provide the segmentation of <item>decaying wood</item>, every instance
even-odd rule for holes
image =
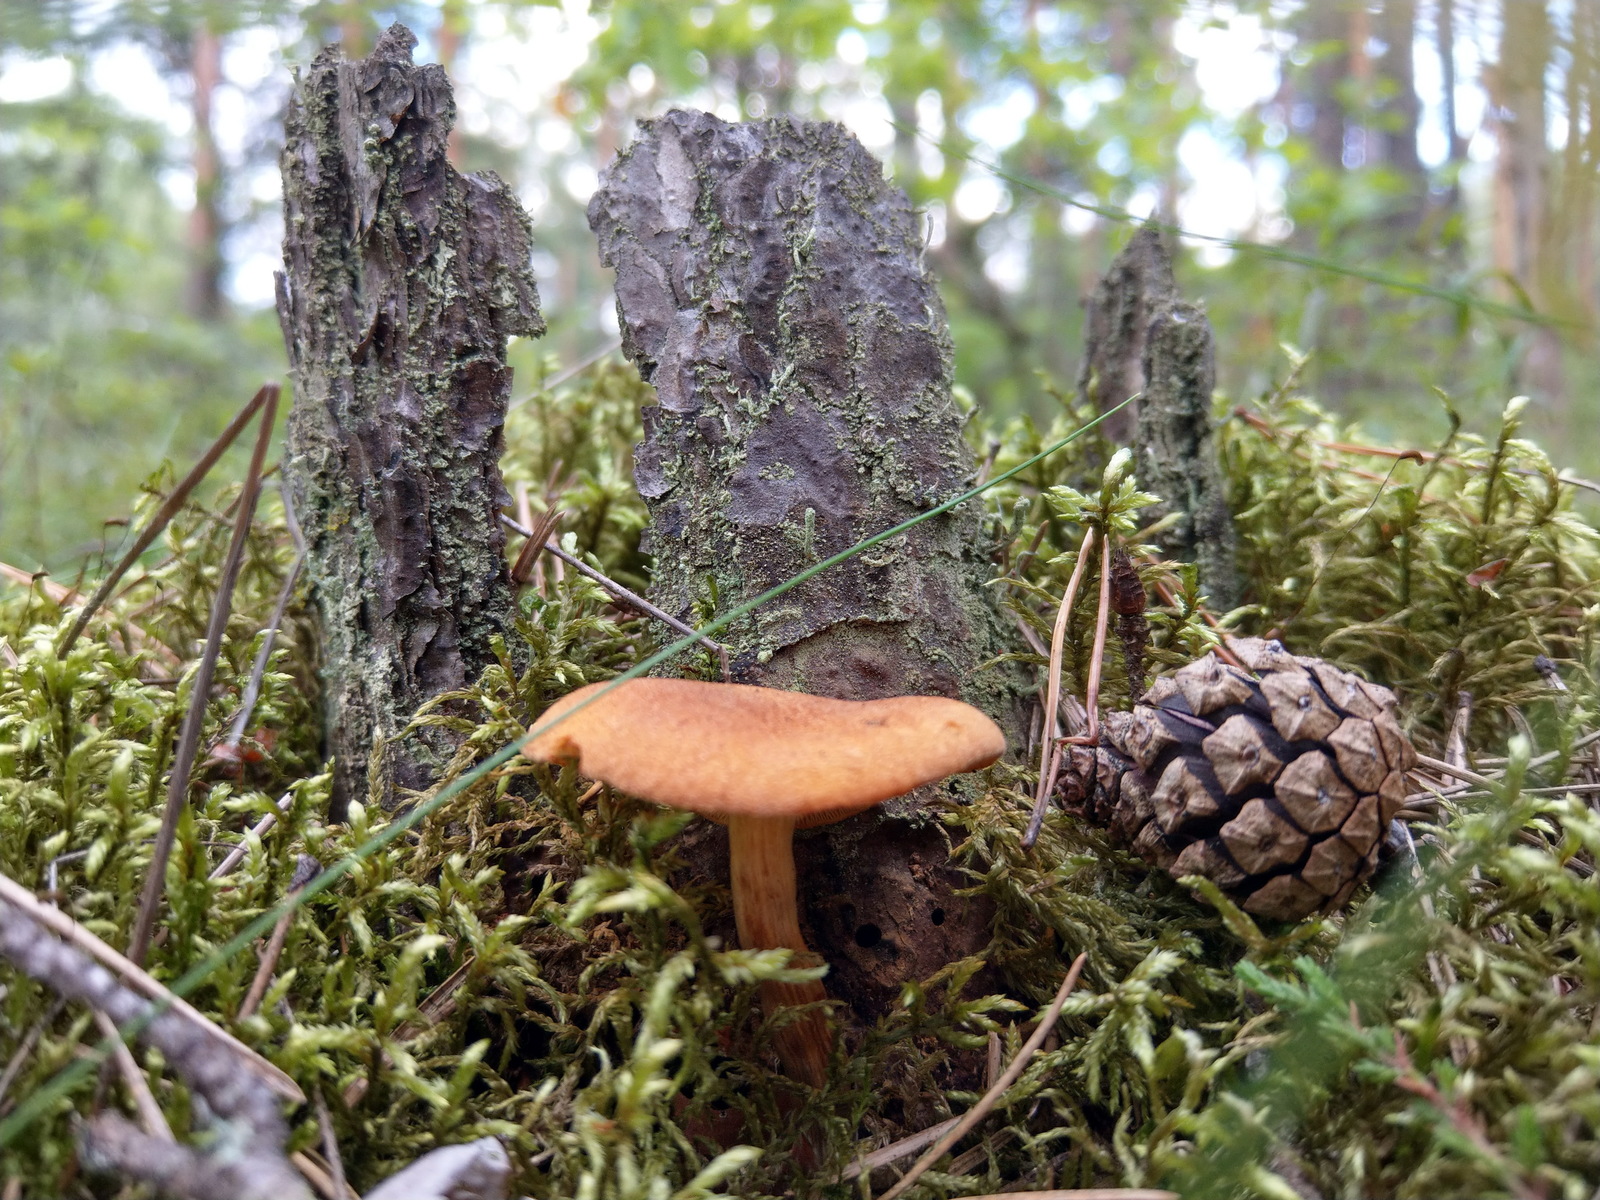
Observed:
[[[303,1103],[306,1097],[294,1080],[250,1047],[246,1046],[63,912],[39,901],[32,892],[0,873],[0,906],[8,906],[21,916],[106,968],[124,988],[163,1007],[163,1018],[187,1022],[198,1035],[216,1040],[222,1052],[232,1055],[236,1066],[259,1080],[264,1087],[292,1103]]]
[[[650,599],[689,624],[752,598],[817,562],[931,507],[968,486],[975,466],[960,434],[964,416],[952,399],[949,339],[941,301],[921,262],[922,240],[909,201],[884,181],[881,166],[841,126],[786,119],[728,124],[708,114],[676,112],[642,126],[638,139],[607,171],[588,211],[605,262],[614,267],[624,351],[657,390],[635,458],[635,478],[652,516],[646,546],[657,558]],[[823,573],[725,630],[736,680],[856,699],[915,693],[960,696],[1020,729],[1017,680],[1004,669],[977,669],[1009,643],[991,594],[977,508],[968,505]],[[829,988],[869,1011],[894,1001],[901,980],[925,975],[981,946],[985,922],[971,901],[956,898],[942,833],[915,798],[800,839],[800,876],[830,882],[805,897],[813,943],[833,967]]]
[[[309,1200],[309,1194],[283,1154],[289,1131],[276,1094],[234,1049],[235,1043],[202,1018],[199,1026],[187,1011],[175,1008],[163,1012],[72,943],[56,935],[52,926],[69,919],[60,914],[47,921],[36,903],[21,903],[10,893],[0,901],[0,953],[19,970],[69,1000],[83,1003],[121,1028],[135,1027],[141,1043],[158,1049],[166,1063],[201,1098],[213,1121],[230,1127],[219,1140],[229,1148],[223,1153],[205,1154],[161,1136],[149,1134],[115,1113],[103,1113],[85,1123],[80,1136],[83,1160],[88,1167],[154,1183],[166,1194],[205,1200]]]
[[[1159,310],[1179,301],[1171,262],[1156,226],[1148,225],[1137,231],[1098,283],[1085,308],[1085,348],[1078,380],[1079,394],[1100,413],[1145,390],[1144,355],[1150,321]],[[1117,445],[1127,444],[1134,435],[1139,409],[1139,403],[1107,416],[1101,427],[1104,436]]]
[[[1087,306],[1085,351],[1079,379],[1079,394],[1102,412],[1139,393],[1138,403],[1108,417],[1103,427],[1108,438],[1137,447],[1139,483],[1163,499],[1180,520],[1161,539],[1162,550],[1182,561],[1196,562],[1212,608],[1225,612],[1239,604],[1242,586],[1235,561],[1236,541],[1212,434],[1211,409],[1215,380],[1214,338],[1202,307],[1184,302],[1178,294],[1170,256],[1154,223],[1139,229],[1099,283]]]
[[[440,67],[412,65],[413,34],[396,24],[365,60],[345,62],[336,48],[322,52],[298,82],[287,117],[283,163],[286,271],[279,276],[278,306],[296,387],[287,465],[309,549],[308,568],[322,634],[327,749],[336,759],[334,808],[370,795],[392,804],[395,789],[425,784],[431,758],[446,749],[409,741],[384,760],[389,778],[368,784],[367,769],[375,739],[387,739],[427,699],[469,682],[490,660],[490,636],[504,629],[513,598],[496,511],[506,500],[497,463],[512,374],[506,364],[506,338],[543,332],[530,258],[531,225],[507,186],[492,174],[461,176],[446,161],[446,140],[455,116],[450,86]]]
[[[368,1193],[366,1200],[506,1200],[512,1173],[512,1163],[502,1144],[495,1137],[485,1137],[470,1143],[443,1147],[430,1152]]]

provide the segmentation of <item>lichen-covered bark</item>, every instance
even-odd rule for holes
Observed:
[[[1109,410],[1144,389],[1143,358],[1147,330],[1154,311],[1178,298],[1170,257],[1162,245],[1159,230],[1151,224],[1140,228],[1114,260],[1085,305],[1085,349],[1078,380],[1079,394],[1099,412]],[[1112,443],[1125,444],[1133,436],[1138,416],[1138,402],[1111,415],[1101,425],[1102,432]]]
[[[1213,608],[1225,612],[1240,604],[1242,587],[1236,561],[1237,543],[1213,435],[1211,412],[1215,379],[1214,338],[1202,307],[1177,300],[1159,307],[1150,320],[1143,357],[1144,394],[1139,407],[1136,435],[1140,480],[1147,489],[1160,496],[1179,514],[1179,521],[1161,538],[1164,549],[1179,559],[1197,563],[1202,586]]]
[[[917,222],[905,195],[884,182],[881,166],[841,126],[786,119],[729,124],[707,114],[676,112],[644,125],[636,142],[608,169],[588,211],[605,262],[614,268],[625,350],[657,390],[635,458],[636,481],[652,513],[646,546],[656,557],[651,599],[688,621],[728,610],[827,557],[937,504],[970,484],[972,465],[951,391],[950,350],[942,304],[922,262]],[[1008,647],[990,591],[978,509],[968,505],[822,573],[725,631],[738,679],[851,699],[915,693],[960,696],[1015,725],[1016,676],[980,665]],[[802,875],[834,885],[807,896],[817,948],[834,964],[833,987],[868,1008],[891,997],[900,980],[936,969],[971,949],[982,921],[956,919],[971,906],[953,897],[940,835],[914,797],[822,833],[801,846]]]
[[[1211,410],[1215,376],[1213,336],[1203,308],[1180,300],[1170,256],[1154,223],[1139,229],[1100,281],[1087,306],[1085,352],[1079,380],[1080,394],[1102,412],[1139,393],[1138,401],[1108,418],[1103,425],[1108,439],[1136,446],[1140,484],[1161,497],[1180,518],[1160,539],[1163,550],[1177,559],[1196,563],[1212,606],[1225,611],[1239,604],[1242,588],[1236,564],[1236,538],[1227,504],[1212,431]]]
[[[369,795],[393,803],[393,784],[414,788],[426,782],[428,751],[419,742],[385,759],[393,778],[369,783],[366,770],[375,739],[390,737],[421,702],[468,681],[489,661],[489,637],[504,626],[512,601],[496,510],[505,500],[497,463],[511,376],[505,358],[507,336],[543,332],[529,260],[532,228],[510,190],[494,175],[461,176],[445,160],[446,140],[455,115],[449,83],[440,67],[412,65],[413,34],[396,24],[365,61],[345,62],[335,48],[320,54],[298,83],[287,115],[282,170],[285,198],[285,270],[279,277],[278,305],[295,389],[286,466],[310,549],[309,568],[323,640],[327,750],[336,757],[335,808]]]

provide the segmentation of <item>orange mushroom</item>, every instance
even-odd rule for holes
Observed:
[[[645,800],[699,813],[729,827],[732,894],[739,939],[746,949],[784,948],[809,955],[799,927],[792,839],[793,829],[832,823],[943,777],[988,766],[1005,751],[1004,735],[990,718],[963,702],[938,697],[910,696],[867,701],[840,700],[753,686],[641,677],[615,685],[593,684],[569,694],[544,713],[522,752],[533,760],[575,764],[582,773]],[[823,1015],[813,1010],[787,1025],[775,1038],[779,1055],[789,1075],[819,1088],[824,1081],[831,1042]],[[761,989],[767,1011],[826,999],[821,983],[764,983]]]

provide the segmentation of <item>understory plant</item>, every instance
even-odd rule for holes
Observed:
[[[363,1190],[437,1146],[497,1135],[512,1153],[515,1194],[538,1197],[861,1196],[883,1191],[914,1156],[874,1169],[862,1157],[971,1107],[986,1087],[985,1062],[1012,1060],[1076,955],[1087,960],[1051,1037],[984,1121],[916,1183],[917,1198],[1078,1186],[1166,1186],[1188,1199],[1322,1195],[1589,1197],[1600,1178],[1600,835],[1594,633],[1600,610],[1596,535],[1546,454],[1518,436],[1519,403],[1481,439],[1456,428],[1430,448],[1367,446],[1293,386],[1217,416],[1249,595],[1235,612],[1212,612],[1191,569],[1159,559],[1133,467],[1106,483],[1114,448],[1085,437],[985,495],[996,575],[1020,626],[1015,658],[1038,663],[1088,522],[1113,530],[1148,590],[1151,669],[1183,663],[1232,633],[1274,636],[1395,688],[1418,748],[1458,767],[1409,802],[1412,828],[1350,911],[1290,925],[1258,923],[1209,886],[1180,887],[1073,812],[1052,806],[1036,845],[1021,845],[1037,777],[1021,752],[989,770],[970,797],[938,812],[952,856],[992,917],[984,950],[904,987],[897,1008],[873,1024],[845,1018],[827,1089],[815,1093],[778,1073],[758,984],[790,972],[786,952],[738,950],[707,933],[731,908],[725,881],[693,875],[680,851],[692,821],[519,758],[461,784],[562,694],[635,666],[668,638],[585,577],[544,560],[483,677],[414,716],[458,740],[455,760],[415,805],[452,792],[408,835],[370,849],[393,815],[360,804],[333,826],[316,731],[314,642],[301,594],[278,632],[239,751],[221,754],[296,550],[280,503],[267,503],[254,529],[206,712],[205,741],[166,876],[166,929],[147,962],[171,982],[283,898],[303,855],[325,865],[364,851],[338,882],[294,910],[259,1003],[245,1005],[267,949],[261,943],[215,968],[188,1000],[325,1102],[345,1174]],[[0,588],[0,870],[117,947],[128,939],[229,527],[227,494],[187,509],[65,656],[56,653],[75,599],[46,581]],[[627,473],[642,385],[629,368],[602,366],[517,405],[508,426],[507,479],[535,511],[566,512],[554,536],[612,577],[642,588],[644,511]],[[7,967],[0,970],[0,1117],[13,1112],[98,1038],[93,1019]],[[0,1152],[0,1187],[65,1198],[149,1194],[77,1164],[74,1117],[129,1101],[112,1073],[102,1102],[92,1081],[64,1095]],[[1056,426],[973,431],[999,473],[1055,441],[1087,416],[1063,402]],[[1081,697],[1091,656],[1097,568],[1092,562],[1066,630],[1065,680]],[[134,1050],[154,1096],[182,1138],[194,1103],[153,1051]],[[316,1166],[326,1150],[314,1103],[293,1112],[290,1150]],[[1101,704],[1127,706],[1134,690],[1114,646]],[[135,524],[171,482],[154,478]],[[211,877],[231,847],[244,857]]]

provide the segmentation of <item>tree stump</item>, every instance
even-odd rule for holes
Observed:
[[[885,182],[881,166],[840,125],[780,119],[730,124],[704,113],[675,112],[644,124],[636,142],[607,170],[588,210],[606,264],[614,267],[624,350],[655,388],[658,403],[644,410],[645,439],[635,451],[635,476],[652,515],[645,547],[656,556],[651,599],[683,620],[700,621],[746,601],[820,560],[940,503],[971,484],[974,463],[960,433],[965,417],[952,399],[950,349],[942,302],[924,269],[918,224],[905,195]],[[977,507],[969,504],[824,572],[724,631],[739,681],[855,699],[918,693],[963,697],[1017,730],[1020,680],[1012,669],[979,667],[1010,647],[987,581],[991,574]],[[952,892],[964,882],[949,867],[945,836],[919,793],[800,839],[797,852],[811,943],[833,967],[828,987],[868,1015],[893,1004],[902,980],[925,976],[986,943],[988,910]],[[726,874],[726,857],[713,846],[704,860]]]
[[[1211,418],[1215,373],[1213,336],[1203,308],[1183,301],[1178,294],[1171,258],[1154,223],[1139,228],[1097,286],[1087,306],[1085,352],[1079,378],[1080,395],[1101,412],[1139,392],[1141,398],[1105,421],[1105,435],[1114,442],[1133,441],[1140,484],[1165,500],[1163,511],[1178,511],[1180,521],[1159,540],[1163,550],[1179,560],[1197,563],[1202,586],[1214,607],[1226,612],[1241,603],[1242,587],[1236,564],[1236,540],[1214,442]]]
[[[490,637],[505,627],[513,601],[496,510],[507,500],[498,467],[511,374],[506,362],[507,337],[544,332],[530,262],[531,225],[508,187],[492,174],[460,176],[444,157],[455,105],[442,68],[412,65],[413,34],[395,24],[365,61],[345,62],[336,48],[322,52],[297,84],[289,109],[281,164],[285,198],[285,272],[278,274],[278,306],[295,389],[286,468],[309,549],[308,568],[322,636],[326,748],[335,758],[335,816],[354,798],[394,805],[398,787],[421,788],[431,779],[431,761],[449,748],[412,739],[384,758],[384,778],[367,779],[374,744],[392,737],[423,701],[469,682],[490,660]]]

